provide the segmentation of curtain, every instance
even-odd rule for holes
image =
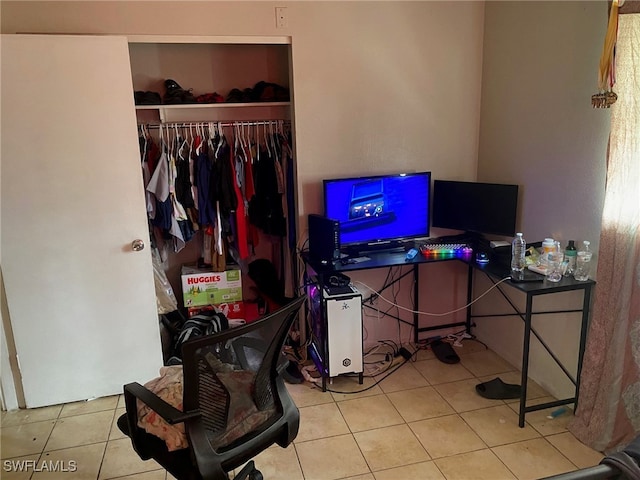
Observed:
[[[616,86],[618,100],[611,108],[611,123],[604,208],[602,222],[596,291],[584,359],[578,408],[569,429],[579,440],[597,450],[608,453],[619,450],[640,434],[640,158],[640,14],[620,15],[616,55]]]

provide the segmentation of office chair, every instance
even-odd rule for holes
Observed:
[[[299,412],[287,391],[280,372],[283,368],[281,350],[290,328],[304,300],[304,296],[292,301],[280,309],[252,323],[188,341],[183,345],[182,388],[182,412],[139,383],[131,383],[124,386],[126,413],[118,419],[117,425],[131,440],[134,449],[143,461],[152,458],[179,480],[228,480],[228,472],[248,462],[234,478],[238,480],[262,480],[262,475],[255,467],[252,458],[275,443],[285,448],[295,439],[299,426]],[[151,411],[155,420],[159,416],[166,421],[164,431],[183,423],[186,448],[179,448],[148,432],[138,423],[149,416],[146,412]],[[181,367],[164,367],[171,370]]]

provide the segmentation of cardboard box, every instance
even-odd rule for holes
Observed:
[[[238,269],[232,269],[221,272],[215,272],[208,270],[199,269],[195,267],[183,266],[181,275],[184,306],[188,308],[190,307],[212,305],[225,303],[242,301],[242,294],[241,271]]]
[[[247,323],[250,323],[256,320],[260,317],[258,313],[257,304],[254,302],[242,302],[233,302],[215,305],[211,305],[187,308],[188,318],[190,318],[201,313],[205,313],[216,311],[222,311],[229,320],[243,320]]]
[[[237,302],[232,302],[215,305],[229,320],[246,320],[244,302],[241,301]]]
[[[191,307],[187,307],[188,317],[191,318],[202,313],[206,314],[211,312],[218,311],[222,312],[229,320],[246,320],[244,301],[239,301],[237,302],[221,303],[221,304]]]

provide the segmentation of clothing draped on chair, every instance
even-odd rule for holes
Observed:
[[[611,108],[611,125],[604,210],[599,252],[597,287],[581,377],[580,398],[575,418],[568,428],[583,442],[600,451],[615,451],[625,446],[640,433],[640,110],[640,14],[620,15],[616,60],[618,100]]]
[[[182,345],[183,366],[162,367],[159,377],[142,385],[134,381],[124,386],[126,411],[117,421],[118,428],[131,438],[133,448],[142,460],[153,459],[179,480],[229,480],[228,472],[241,467],[233,478],[240,480],[259,480],[263,479],[251,459],[275,443],[285,449],[296,437],[299,428],[300,414],[284,383],[282,372],[287,366],[281,352],[286,337],[306,298],[298,297],[280,309],[252,323],[213,334],[196,336]]]

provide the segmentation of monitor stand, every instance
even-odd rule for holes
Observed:
[[[351,247],[346,247],[345,252],[349,258],[353,258],[368,254],[369,253],[388,253],[405,252],[405,243],[398,240],[393,241],[374,242],[363,245],[355,245]]]
[[[479,249],[483,251],[489,248],[489,241],[480,233],[471,231],[467,231],[460,234],[444,236],[438,237],[437,241],[445,243],[465,243],[472,247],[475,251]]]

